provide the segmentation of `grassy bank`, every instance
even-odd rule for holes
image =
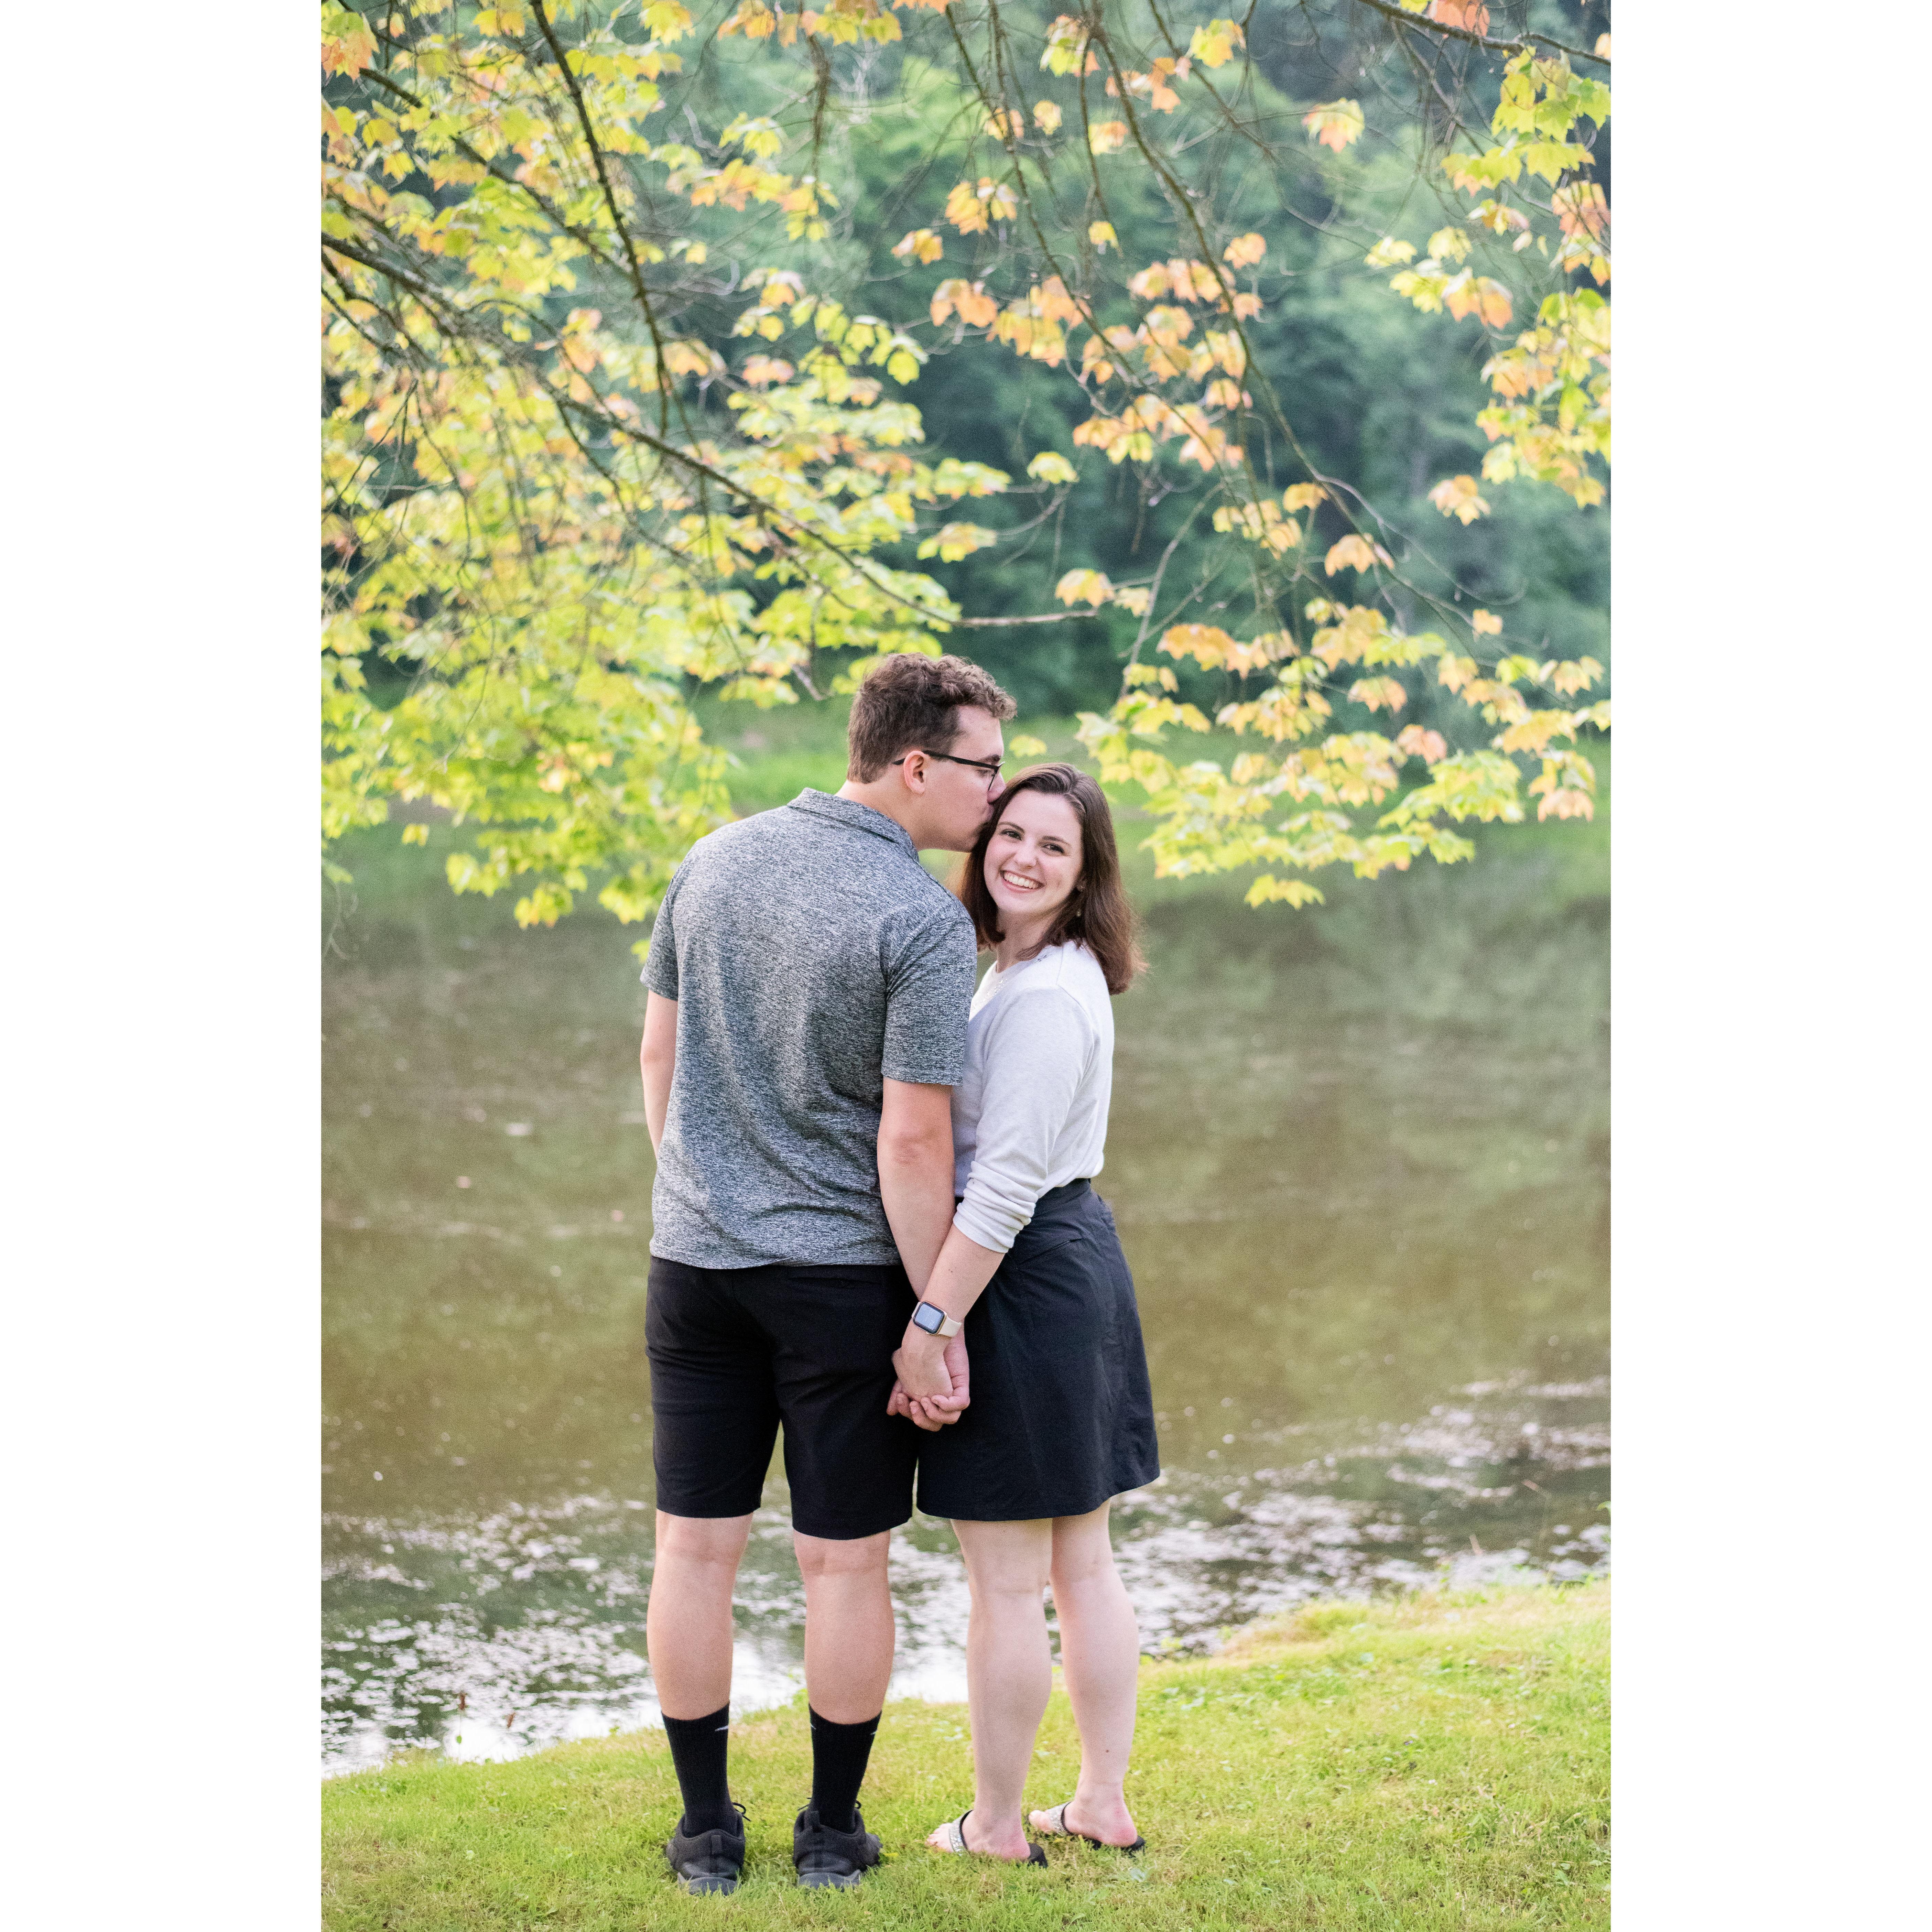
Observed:
[[[763,1715],[734,1727],[734,1787],[751,1810],[747,1881],[731,1899],[688,1899],[674,1891],[658,1847],[676,1813],[676,1786],[661,1732],[564,1746],[513,1763],[460,1766],[418,1757],[325,1786],[326,1924],[333,1932],[470,1932],[470,1928],[782,1928],[821,1923],[1015,1932],[1052,1927],[1479,1932],[1491,1928],[1606,1926],[1608,1584],[1319,1606],[1244,1634],[1214,1659],[1145,1665],[1131,1799],[1150,1847],[1138,1860],[1056,1842],[1047,1872],[1014,1870],[926,1852],[924,1833],[970,1799],[970,1762],[964,1708],[908,1702],[888,1710],[865,1794],[868,1824],[884,1838],[888,1862],[856,1895],[805,1893],[791,1882],[790,1822],[808,1786],[808,1746],[802,1707]],[[1078,1749],[1064,1696],[1054,1693],[1029,1798],[1046,1805],[1071,1792]]]

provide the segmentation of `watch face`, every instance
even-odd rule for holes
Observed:
[[[944,1317],[937,1309],[922,1304],[916,1309],[911,1318],[914,1324],[928,1334],[937,1333]]]

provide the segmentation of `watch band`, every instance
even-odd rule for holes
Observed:
[[[935,1305],[922,1300],[916,1305],[911,1318],[914,1324],[926,1333],[949,1339],[959,1333],[963,1325],[960,1321],[949,1317]]]

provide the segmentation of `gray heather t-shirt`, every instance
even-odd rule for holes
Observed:
[[[976,954],[972,922],[962,904],[921,866],[910,837],[890,818],[856,802],[808,789],[790,804],[722,827],[698,842],[675,874],[657,916],[643,978],[650,991],[679,1002],[675,1070],[652,1197],[652,1255],[695,1266],[736,1268],[772,1262],[890,1264],[898,1258],[879,1195],[876,1148],[884,1078],[952,1086],[962,1076]]]

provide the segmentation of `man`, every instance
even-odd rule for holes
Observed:
[[[814,1753],[813,1795],[794,1826],[794,1862],[803,1885],[853,1886],[880,1854],[856,1804],[891,1670],[895,1629],[886,1570],[890,1531],[910,1518],[917,1436],[886,1406],[896,1380],[956,1415],[968,1400],[964,1344],[910,1323],[953,1212],[950,1089],[962,1076],[976,951],[970,918],[917,860],[920,849],[969,850],[998,795],[1009,696],[968,662],[908,654],[885,657],[862,684],[850,712],[848,779],[836,796],[808,789],[790,805],[726,826],[698,842],[671,882],[652,935],[641,1062],[647,1120],[658,1157],[646,1316],[658,1508],[647,1646],[685,1808],[666,1854],[686,1891],[731,1892],[742,1869],[746,1840],[726,1778],[734,1580],[780,1424],[807,1611],[805,1664]]]

